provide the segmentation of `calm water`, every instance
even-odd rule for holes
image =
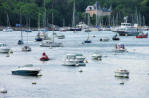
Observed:
[[[99,38],[104,37],[102,36],[111,38],[115,34],[112,32],[91,32],[90,37],[93,43],[84,45],[80,43],[87,38],[87,34],[83,32],[76,33],[70,32],[63,32],[66,38],[61,40],[59,39],[54,39],[58,42],[63,42],[64,47],[56,48],[52,48],[52,49],[39,46],[40,42],[35,42],[34,39],[37,33],[38,32],[33,32],[28,34],[29,35],[29,39],[28,44],[32,47],[32,52],[25,53],[20,50],[22,46],[18,46],[17,42],[20,38],[20,32],[0,32],[0,42],[7,43],[14,52],[10,57],[6,57],[6,54],[0,54],[0,88],[6,88],[9,92],[6,94],[0,94],[0,98],[148,98],[149,96],[149,74],[148,76],[149,70],[149,39],[137,39],[134,37],[121,37],[121,41],[99,42]],[[43,76],[39,77],[35,77],[17,76],[11,74],[11,70],[16,68],[18,66],[22,66],[26,64],[33,64],[41,68],[42,70],[41,72]],[[81,53],[85,56],[88,61],[85,67],[70,67],[62,66],[63,61],[65,57],[65,55],[70,53]],[[130,79],[120,79],[114,77],[114,71],[120,68],[124,68],[130,71]],[[117,54],[113,52],[114,46],[118,42],[125,43],[128,52],[124,53],[119,53]],[[104,56],[102,61],[93,61],[90,56],[95,52],[99,52]],[[40,56],[44,52],[48,53],[47,54],[52,60],[42,63],[44,62],[39,61]],[[24,40],[27,41],[27,34],[24,33]],[[36,85],[32,85],[33,80],[38,83]],[[83,71],[82,73],[78,72],[81,68]],[[121,81],[125,83],[124,85],[120,85]],[[94,33],[96,36],[94,39],[92,36]],[[51,32],[49,32],[50,37]]]

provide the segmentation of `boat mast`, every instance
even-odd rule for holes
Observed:
[[[74,0],[73,7],[73,18],[72,23],[72,27],[75,27],[75,0]]]
[[[29,18],[29,31],[30,29],[30,16]]]
[[[8,13],[7,14],[7,27],[11,26],[10,25]]]
[[[21,39],[23,42],[23,38],[22,29],[22,19],[21,8],[20,9],[20,25],[21,35]]]
[[[88,27],[90,24],[90,16],[88,12]]]
[[[43,19],[43,26],[45,29],[46,25],[46,9],[45,4],[45,0],[44,1],[44,6],[43,4],[44,8]]]
[[[98,5],[97,7],[97,0],[96,2],[96,26],[99,24],[97,23],[98,17],[98,7],[97,9]]]
[[[38,15],[38,34],[40,31],[40,12]]]
[[[54,20],[53,9],[52,11],[52,32],[53,38],[52,39],[54,44]],[[52,10],[53,8],[53,3],[52,5]]]

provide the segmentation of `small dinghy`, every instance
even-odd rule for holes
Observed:
[[[125,49],[125,45],[123,44],[116,44],[115,47],[115,52],[126,52],[128,50]]]
[[[102,37],[104,38],[100,38],[100,41],[104,42],[108,42],[110,39],[107,37]]]
[[[101,60],[102,59],[102,55],[95,53],[92,55],[92,59],[95,60]]]
[[[48,61],[49,59],[45,52],[42,54],[42,58],[41,56],[40,61]]]
[[[37,76],[39,73],[41,69],[37,67],[35,67],[31,64],[27,64],[29,65],[25,65],[21,67],[16,68],[18,69],[12,70],[12,74],[14,75],[18,75],[31,76]]]
[[[129,78],[129,71],[124,69],[120,69],[116,71],[115,72],[115,77],[128,78]]]
[[[148,38],[148,33],[144,34],[142,31],[142,33],[138,33],[140,34],[135,37],[137,38]]]
[[[31,48],[30,47],[26,45],[26,47],[25,45],[22,49],[22,51],[27,52],[31,51]]]
[[[114,41],[119,40],[121,39],[117,36],[117,34],[113,36],[112,39],[112,40],[116,40]]]

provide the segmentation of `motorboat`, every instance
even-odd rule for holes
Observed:
[[[22,49],[22,51],[27,52],[31,51],[31,48],[27,45],[25,45]]]
[[[31,29],[27,29],[27,30],[24,31],[26,32],[32,32],[32,30]]]
[[[42,47],[62,47],[64,45],[62,43],[58,43],[54,42],[51,40],[43,40],[40,45]]]
[[[3,32],[12,32],[14,30],[10,27],[7,27],[3,29]]]
[[[41,70],[40,68],[36,67],[35,67],[31,64],[27,64],[29,65],[25,65],[21,67],[16,68],[18,69],[12,70],[12,74],[14,75],[18,75],[31,76],[37,76]]]
[[[113,40],[115,41],[116,39],[116,41],[121,39],[117,36],[117,34],[113,36],[112,39]]]
[[[116,32],[119,33],[120,36],[135,36],[139,34],[139,30],[136,24],[133,26],[132,27],[131,23],[128,23],[127,20],[128,17],[124,17],[124,22],[120,24],[122,25],[119,27],[117,27]]]
[[[91,56],[93,60],[101,60],[102,59],[102,55],[100,54],[95,53]]]
[[[57,38],[60,39],[64,39],[65,37],[65,35],[61,34],[58,35],[57,33]]]
[[[85,66],[87,64],[84,63],[85,57],[81,54],[68,54],[67,53],[66,58],[63,65],[68,66]]]
[[[115,47],[115,52],[126,52],[128,50],[125,49],[125,45],[123,44],[116,44]]]
[[[102,37],[104,38],[100,38],[100,41],[104,42],[108,42],[110,39],[107,37]]]
[[[84,32],[91,32],[91,30],[87,28],[87,29],[84,30]]]
[[[145,34],[143,32],[139,33],[136,37],[137,38],[148,38],[148,33]]]
[[[115,73],[115,77],[128,78],[129,78],[129,71],[125,69],[118,69],[120,70],[116,70]]]
[[[9,53],[10,49],[9,47],[8,49],[8,46],[6,44],[2,43],[0,43],[0,53]]]
[[[48,61],[49,59],[50,58],[46,55],[45,51],[42,55],[42,58],[41,56],[40,61]]]

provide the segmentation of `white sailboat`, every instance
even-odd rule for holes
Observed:
[[[38,33],[36,37],[35,38],[36,41],[49,40],[48,33],[47,35],[46,22],[46,11],[45,4],[45,0],[44,1],[44,8],[45,12],[44,10],[43,21],[43,27],[44,28],[40,29],[40,15],[39,13],[38,20]]]
[[[74,0],[73,7],[73,15],[72,24],[72,28],[70,28],[70,31],[75,31],[73,32],[77,31],[81,31],[81,28],[76,27],[75,12],[76,12],[75,4],[75,0]]]
[[[21,9],[20,10],[20,25],[19,26],[21,30],[21,38],[22,39],[18,40],[18,45],[23,45],[24,44],[23,40],[23,36],[22,27],[22,20]]]
[[[53,17],[54,19],[53,14],[52,12],[52,40],[48,40],[42,41],[43,42],[39,45],[42,47],[62,47],[63,45],[64,44],[55,42],[54,36],[55,37],[54,33],[55,35],[54,30],[55,28],[53,24]]]
[[[30,27],[30,16],[29,18],[29,22],[27,31],[26,29],[25,32],[32,32],[32,31]]]
[[[27,33],[27,44],[22,47],[22,51],[24,52],[28,52],[31,51],[31,48],[28,44],[28,31]]]
[[[3,32],[12,32],[14,30],[10,27],[10,23],[8,13],[7,16],[7,25],[3,30]]]

